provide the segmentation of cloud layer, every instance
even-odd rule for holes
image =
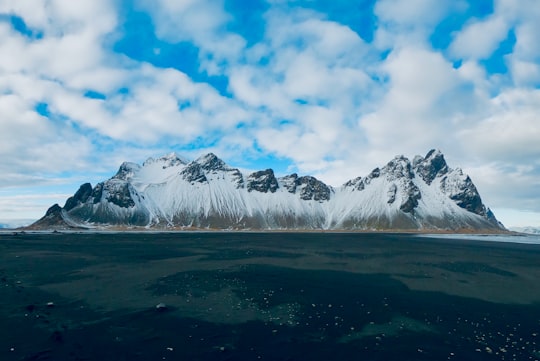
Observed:
[[[75,182],[111,173],[124,160],[139,161],[174,150],[189,157],[213,150],[233,165],[249,168],[274,168],[313,174],[334,185],[366,173],[398,154],[411,156],[439,147],[453,166],[462,166],[474,179],[486,201],[491,207],[540,212],[540,46],[538,42],[540,7],[535,0],[497,0],[480,7],[476,1],[392,0],[366,1],[363,8],[338,0],[332,8],[322,1],[256,1],[241,7],[234,0],[212,1],[137,0],[128,8],[125,2],[52,0],[37,2],[30,0],[5,0],[0,3],[0,53],[0,95],[0,190],[14,198],[22,192],[41,192],[47,184],[66,183],[66,188]],[[1,193],[0,218],[9,218],[13,211]]]

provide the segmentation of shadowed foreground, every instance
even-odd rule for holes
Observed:
[[[540,287],[536,286],[540,275],[540,246],[431,238],[402,234],[275,233],[126,233],[84,234],[0,234],[0,360],[258,360],[447,360],[540,360]]]

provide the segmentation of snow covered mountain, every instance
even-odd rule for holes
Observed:
[[[537,227],[529,226],[527,227],[510,227],[509,230],[512,231],[516,232],[529,234],[540,235],[540,227]]]
[[[485,207],[476,188],[470,178],[459,169],[449,169],[442,153],[432,149],[425,157],[417,156],[411,161],[403,156],[397,156],[383,167],[374,169],[368,176],[352,179],[340,187],[334,188],[311,176],[300,176],[293,174],[277,178],[271,168],[244,175],[239,169],[231,167],[211,153],[189,162],[173,153],[157,159],[150,158],[141,165],[125,162],[112,178],[93,187],[87,182],[61,207],[57,204],[51,207],[43,218],[29,228],[116,226],[139,226],[162,229],[166,228],[179,229],[186,227],[221,229],[290,229],[383,230],[387,229],[434,230],[505,230],[490,210]]]

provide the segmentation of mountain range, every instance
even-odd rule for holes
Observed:
[[[425,157],[416,156],[412,161],[403,156],[397,156],[381,168],[375,168],[368,176],[352,179],[339,187],[332,187],[312,176],[292,174],[277,178],[272,169],[246,173],[228,165],[214,154],[210,153],[191,161],[172,153],[157,159],[150,158],[141,165],[125,161],[113,177],[94,186],[86,182],[61,206],[56,204],[49,208],[44,217],[27,228],[32,229],[57,229],[111,227],[161,229],[297,230],[391,230],[504,231],[504,227],[484,204],[472,180],[460,168],[453,169],[448,166],[442,153],[437,150],[430,150]]]
[[[540,227],[526,226],[528,227],[510,227],[509,230],[514,232],[523,233],[527,234],[540,235]]]

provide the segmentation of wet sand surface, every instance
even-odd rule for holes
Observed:
[[[0,234],[0,360],[452,360],[540,360],[540,245],[532,245],[419,237],[411,234],[269,233],[110,233]]]

